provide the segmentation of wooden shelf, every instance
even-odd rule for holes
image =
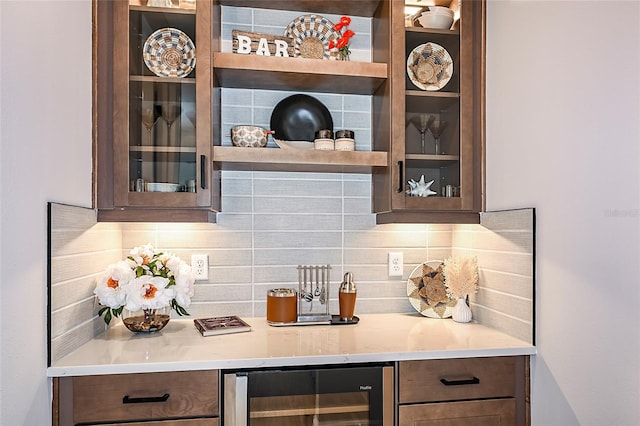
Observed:
[[[375,13],[382,2],[379,0],[359,0],[355,1],[333,0],[299,0],[295,1],[285,0],[273,0],[269,1],[261,0],[220,0],[219,3],[224,6],[245,7],[268,9],[320,13],[326,13],[344,15],[372,17]]]
[[[139,5],[131,3],[129,7],[131,11],[132,10],[146,12],[168,13],[189,14],[194,15],[196,12],[195,8],[187,8],[171,7],[173,8],[165,7],[156,7]]]
[[[184,78],[172,77],[160,77],[154,76],[134,75],[130,75],[130,81],[139,82],[164,83],[192,84],[195,84],[195,78],[189,77]]]
[[[185,147],[163,146],[131,146],[129,150],[132,152],[155,153],[195,153],[197,152],[195,147]]]
[[[453,106],[458,106],[460,95],[456,92],[434,92],[411,90],[405,90],[405,100],[407,113],[423,113],[426,111],[443,111],[447,110]]]
[[[271,57],[220,52],[214,52],[213,57],[213,65],[216,85],[229,88],[260,89],[264,90],[311,91],[317,92],[371,95],[380,87],[387,78],[388,73],[387,64],[362,62],[324,60],[318,59]]]
[[[279,418],[291,416],[323,415],[332,414],[361,413],[368,413],[369,409],[369,404],[365,394],[355,393],[339,393],[335,394],[301,395],[293,395],[270,397],[257,397],[251,398],[251,413],[250,417],[253,419],[264,418]]]
[[[223,146],[215,146],[213,152],[213,161],[219,163],[223,170],[287,171],[294,172],[301,171],[351,173],[370,173],[375,167],[388,167],[388,154],[384,152],[342,151],[330,151],[302,149],[256,148],[247,148]]]

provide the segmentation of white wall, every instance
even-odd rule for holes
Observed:
[[[539,352],[532,370],[533,425],[640,425],[640,317],[640,242],[640,127],[640,1],[534,1],[490,0],[488,5],[487,102],[487,209],[527,206],[537,207],[537,343]]]
[[[587,425],[640,424],[639,286],[640,268],[639,149],[640,95],[639,2],[564,2],[488,0],[488,129],[487,177],[488,209],[536,206],[538,222],[538,356],[532,371],[534,425]],[[49,423],[49,391],[46,376],[46,201],[90,205],[91,10],[90,1],[1,1],[0,5],[0,113],[0,254],[0,424],[5,425],[41,425]]]
[[[52,201],[90,206],[91,198],[91,4],[89,0],[61,1],[13,1],[1,0],[0,5],[0,59],[1,63],[0,146],[1,157],[0,182],[1,209],[0,214],[0,286],[1,290],[0,311],[0,424],[9,426],[26,425],[45,425],[50,423],[50,397],[49,382],[46,378],[46,347],[47,341],[46,306],[47,302],[46,281],[46,203]]]

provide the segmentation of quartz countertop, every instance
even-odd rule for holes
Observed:
[[[193,319],[172,319],[162,331],[150,334],[134,334],[119,323],[47,368],[48,377],[216,369],[229,369],[372,362],[496,356],[533,355],[536,351],[533,345],[477,323],[457,323],[449,319],[434,319],[415,314],[396,314],[375,314],[359,315],[360,323],[349,325],[301,325],[282,327],[270,327],[264,318],[242,318],[252,326],[251,332],[217,335],[204,337],[194,328]]]

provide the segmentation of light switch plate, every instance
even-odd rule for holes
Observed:
[[[193,254],[191,258],[191,267],[194,274],[196,280],[208,280],[209,267],[208,260],[208,255],[204,254]]]
[[[389,252],[388,263],[388,275],[391,277],[403,277],[403,252]]]

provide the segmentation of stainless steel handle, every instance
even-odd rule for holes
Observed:
[[[226,374],[224,377],[225,386],[224,401],[224,424],[236,426],[248,426],[247,412],[248,396],[248,378],[246,375]]]

